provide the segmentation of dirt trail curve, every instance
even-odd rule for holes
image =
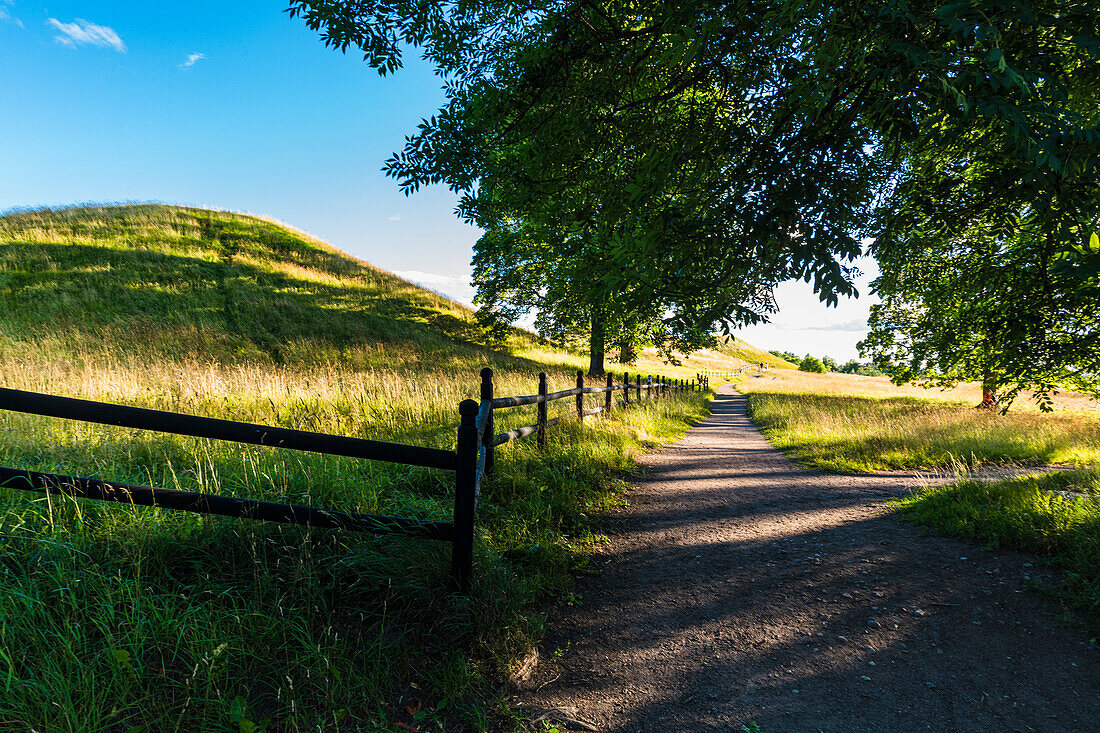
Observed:
[[[604,574],[580,582],[581,604],[560,611],[542,648],[542,661],[516,700],[528,710],[576,708],[575,717],[602,731],[737,731],[752,720],[766,733],[813,731],[1100,731],[1100,652],[1082,631],[1061,624],[1058,603],[1026,590],[1027,579],[1047,576],[1024,555],[987,551],[962,541],[928,536],[889,515],[884,502],[917,482],[914,478],[822,475],[799,468],[768,444],[746,416],[744,397],[728,386],[719,390],[712,416],[677,443],[643,460],[647,473],[630,496],[632,506],[610,523],[611,543],[594,559]]]

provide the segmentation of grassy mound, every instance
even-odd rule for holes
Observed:
[[[399,723],[423,729],[509,727],[505,711],[484,699],[513,659],[539,637],[541,604],[568,591],[571,572],[584,571],[584,550],[598,540],[592,517],[619,504],[620,477],[638,451],[679,435],[706,410],[696,394],[553,429],[547,455],[522,442],[499,449],[498,474],[484,485],[476,541],[474,591],[468,600],[445,594],[450,549],[441,543],[334,532],[0,491],[0,642],[6,674],[0,728],[19,730],[391,730]],[[495,368],[498,394],[531,394],[540,370],[549,372],[552,390],[568,387],[584,359],[517,330],[493,350],[486,347],[469,310],[279,224],[244,215],[167,206],[142,205],[30,212],[0,217],[0,386],[173,411],[451,449],[460,399],[476,396],[480,368]],[[100,477],[118,481],[447,521],[453,506],[453,477],[444,472],[165,435],[0,412],[0,465]],[[533,407],[500,414],[498,429],[533,423]],[[639,365],[655,374],[689,375],[653,361]]]
[[[772,368],[797,369],[797,365],[789,362],[742,340],[731,336],[724,339],[718,347],[718,351],[725,356],[742,361],[746,364],[764,364]]]
[[[224,363],[315,364],[332,358],[366,367],[375,363],[393,368],[392,354],[376,355],[372,350],[357,348],[369,343],[401,344],[424,355],[453,351],[455,343],[476,343],[479,336],[467,309],[285,226],[252,216],[159,205],[33,211],[0,217],[0,331],[9,349],[33,343],[68,358],[106,350],[137,360],[214,360]]]

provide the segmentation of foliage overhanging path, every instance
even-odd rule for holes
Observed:
[[[602,731],[735,730],[755,720],[763,732],[812,730],[1043,730],[1092,730],[1100,716],[1100,651],[1081,630],[1065,627],[1056,603],[1026,589],[1029,580],[1049,577],[1025,555],[987,551],[962,541],[929,536],[891,516],[885,502],[925,478],[824,475],[800,469],[767,443],[745,415],[746,399],[728,385],[720,389],[711,416],[679,442],[646,459],[647,475],[637,483],[630,507],[608,527],[612,541],[592,560],[603,573],[580,582],[581,602],[558,613],[534,677],[524,682],[518,701],[535,715],[548,709],[565,710]]]

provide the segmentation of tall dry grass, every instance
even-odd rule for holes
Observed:
[[[1043,413],[1024,400],[1003,417],[995,411],[973,409],[981,398],[980,386],[968,383],[949,390],[925,390],[917,386],[894,386],[885,378],[777,370],[739,382],[737,388],[748,395],[753,418],[773,443],[807,465],[835,471],[865,471],[908,468],[949,469],[958,466],[973,468],[986,464],[1054,464],[1097,465],[1100,461],[1100,419],[1095,402],[1082,395],[1064,394],[1057,396],[1054,413]]]

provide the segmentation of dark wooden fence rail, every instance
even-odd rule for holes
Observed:
[[[482,477],[494,471],[496,446],[536,433],[540,449],[546,446],[546,429],[563,418],[547,419],[547,402],[574,396],[577,419],[612,410],[614,391],[623,390],[622,406],[630,404],[629,390],[635,390],[637,403],[645,389],[651,399],[670,391],[705,389],[710,384],[704,376],[691,381],[648,377],[644,384],[640,373],[632,384],[627,374],[622,384],[615,384],[609,374],[606,386],[586,387],[582,373],[578,371],[576,387],[548,394],[546,373],[539,373],[539,394],[521,397],[493,397],[492,369],[482,370],[481,401],[465,400],[459,404],[460,421],[455,451],[427,448],[165,412],[141,408],[0,388],[0,410],[197,437],[455,471],[455,502],[453,522],[438,522],[349,512],[113,482],[87,478],[0,467],[0,487],[58,493],[81,498],[275,522],[434,539],[452,542],[452,575],[456,590],[467,593],[471,579],[474,519]],[[494,435],[494,409],[538,404],[537,424]],[[584,409],[584,394],[607,393],[603,406]]]

